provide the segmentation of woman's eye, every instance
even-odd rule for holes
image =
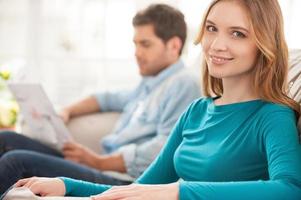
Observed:
[[[232,33],[234,37],[240,38],[244,38],[247,36],[241,32],[237,31],[235,31]]]
[[[206,28],[206,30],[210,32],[214,32],[218,30],[213,26],[211,25],[207,25]]]

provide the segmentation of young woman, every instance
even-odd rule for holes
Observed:
[[[203,79],[204,93],[209,97],[200,99],[192,103],[178,121],[165,147],[157,158],[144,174],[132,185],[114,187],[96,184],[65,178],[33,178],[20,180],[16,185],[29,187],[34,193],[42,195],[54,195],[87,196],[100,194],[92,198],[99,200],[118,200],[122,199],[133,200],[169,200],[230,199],[243,199],[247,200],[262,199],[301,199],[301,153],[296,124],[296,119],[300,111],[299,105],[287,96],[287,88],[286,83],[288,67],[288,52],[284,37],[281,11],[277,0],[215,0],[211,4],[205,16],[197,42],[202,44],[204,55],[204,74]]]

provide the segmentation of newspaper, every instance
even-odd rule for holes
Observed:
[[[68,130],[63,121],[57,114],[53,106],[45,92],[40,84],[13,83],[7,85],[15,97],[20,109],[21,114],[26,124],[28,130],[26,130],[24,134],[41,142],[49,145],[57,149],[61,149],[64,143],[72,139],[71,135]]]

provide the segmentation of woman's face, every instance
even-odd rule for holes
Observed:
[[[207,64],[208,64],[208,70],[210,75],[216,78],[230,79],[242,77],[250,75],[256,60],[258,50],[251,29],[251,25],[245,10],[243,7],[234,1],[222,1],[213,6],[206,20],[204,34],[201,42]]]

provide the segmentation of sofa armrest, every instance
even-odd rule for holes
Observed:
[[[75,141],[76,141],[88,147],[92,150],[98,153],[102,151],[101,147],[99,143],[102,137],[111,132],[114,126],[120,115],[120,113],[112,112],[108,112],[104,113],[98,113],[80,116],[71,119],[67,126],[71,133]]]

